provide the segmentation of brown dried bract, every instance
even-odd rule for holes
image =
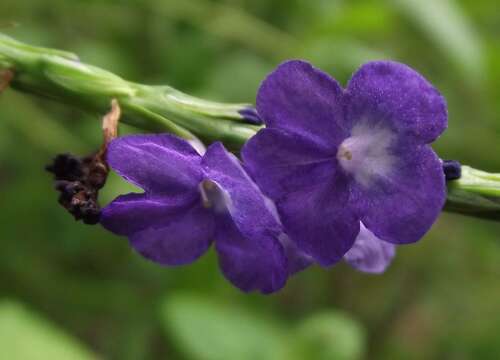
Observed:
[[[105,185],[109,171],[109,167],[106,161],[106,153],[108,145],[113,139],[117,137],[118,129],[118,124],[121,112],[118,102],[113,100],[111,106],[111,111],[103,117],[102,123],[103,133],[103,143],[97,152],[88,156],[82,158],[69,154],[60,154],[54,159],[53,163],[46,167],[47,171],[53,173],[55,177],[55,189],[60,192],[59,203],[71,213],[76,220],[81,220],[87,224],[95,224],[99,222],[101,210],[98,201],[98,194],[100,189]]]
[[[111,111],[103,117],[102,126],[104,138],[104,144],[108,145],[107,144],[118,136],[118,126],[119,120],[121,116],[121,109],[117,100],[113,99],[111,103]]]

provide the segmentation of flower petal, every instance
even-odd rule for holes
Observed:
[[[129,236],[148,227],[162,227],[164,219],[170,217],[191,207],[196,203],[201,201],[197,193],[185,193],[174,197],[156,196],[145,194],[130,193],[118,197],[105,207],[103,208],[100,223],[108,230],[119,235]]]
[[[259,90],[257,98],[257,108],[267,127],[286,130],[303,136],[327,149],[337,146],[345,134],[342,124],[343,120],[342,89],[335,79],[304,61],[293,60],[282,64],[264,80]]]
[[[348,85],[346,97],[346,120],[351,126],[358,121],[388,122],[393,130],[400,135],[407,137],[407,141],[415,142],[420,144],[433,142],[447,128],[447,109],[445,100],[437,90],[421,75],[406,65],[395,62],[384,61],[366,63],[354,74]]]
[[[245,167],[256,181],[264,193],[275,200],[289,193],[313,187],[333,176],[336,154],[322,149],[300,135],[275,129],[262,129],[246,143],[242,151],[242,155]]]
[[[214,143],[208,149],[203,158],[202,163],[207,177],[218,184],[222,189],[228,193],[230,200],[228,208],[230,214],[239,229],[246,236],[251,236],[257,233],[267,232],[278,236],[282,231],[282,227],[274,216],[265,197],[257,186],[246,172],[237,158],[228,152],[221,143]]]
[[[213,239],[215,230],[213,214],[201,206],[201,199],[192,196],[164,197],[154,197],[144,194],[129,194],[120,197],[103,209],[101,223],[107,229],[117,234],[128,236],[132,246],[145,257],[155,262],[165,265],[179,265],[189,263],[193,261],[204,253],[210,245]]]
[[[391,172],[384,177],[380,177],[368,187],[358,185],[353,188],[353,205],[357,207],[363,224],[380,239],[396,244],[412,243],[418,241],[430,228],[442,210],[446,197],[445,179],[441,161],[430,147],[426,145],[398,150],[403,155],[393,166]]]
[[[288,272],[290,276],[296,273],[304,270],[308,267],[313,264],[314,261],[313,258],[306,254],[298,248],[296,244],[292,241],[290,239],[287,235],[283,233],[280,237],[280,241],[284,249],[288,264]]]
[[[217,213],[217,225],[216,246],[220,255],[221,266],[226,276],[237,286],[246,291],[257,289],[265,293],[275,291],[284,285],[288,276],[287,263],[283,247],[279,241],[279,237],[283,230],[279,222],[275,217],[266,199],[259,189],[247,174],[236,157],[226,151],[222,144],[216,143],[209,147],[203,158],[202,162],[207,178],[216,183],[228,196],[227,211]]]
[[[301,191],[294,192],[277,201],[277,208],[286,232],[302,251],[309,255],[322,266],[329,266],[339,261],[352,246],[359,231],[359,219],[356,215],[353,208],[348,206],[350,197],[349,182],[343,174],[337,174],[329,180],[325,180],[314,187]]]
[[[384,241],[380,240],[361,223],[360,226],[360,231],[352,248],[344,256],[345,261],[355,268],[363,272],[372,273],[383,273],[391,262],[395,254],[395,245]]]
[[[112,141],[108,149],[107,158],[110,165],[116,172],[130,182],[153,194],[174,194],[195,189],[202,177],[202,172],[200,167],[201,157],[187,141],[168,134],[159,135],[133,135],[121,137]]]
[[[287,269],[287,263],[284,250],[281,245],[272,234],[260,233],[256,234],[251,237],[243,235],[229,215],[223,215],[219,214],[217,217],[217,228],[215,245],[219,256],[219,263],[222,271],[229,281],[242,290],[248,292],[257,290],[265,294],[274,292],[280,289],[285,285],[288,276]]]

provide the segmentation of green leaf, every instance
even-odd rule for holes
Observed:
[[[97,359],[97,357],[87,350],[77,341],[38,315],[31,312],[18,303],[4,300],[0,302],[0,345],[1,357],[10,360],[42,360],[53,359],[84,360]]]
[[[162,306],[162,322],[167,333],[175,342],[179,351],[183,352],[189,359],[202,360],[276,360],[282,351],[285,344],[284,330],[272,320],[264,318],[245,309],[228,304],[216,303],[194,294],[176,294],[168,297]]]
[[[293,346],[290,350],[290,355],[293,359],[336,360],[352,360],[362,358],[365,350],[365,332],[361,325],[345,314],[340,312],[324,312],[312,316],[304,321],[298,328],[296,334],[296,340],[292,342]]]

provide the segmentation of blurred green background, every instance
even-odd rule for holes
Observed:
[[[274,296],[245,295],[228,284],[220,274],[213,251],[191,266],[165,269],[148,262],[132,252],[125,239],[73,221],[57,203],[50,176],[42,169],[57,152],[89,153],[100,143],[99,119],[67,107],[8,91],[0,99],[0,359],[185,359],[190,360],[291,359],[500,359],[500,225],[444,213],[425,239],[415,245],[401,247],[391,268],[382,276],[361,275],[343,263],[329,270],[312,268],[291,279],[286,288]],[[182,91],[219,101],[254,101],[259,82],[282,60],[303,57],[345,83],[354,70],[368,60],[387,58],[405,62],[422,73],[443,92],[449,102],[449,131],[434,145],[439,154],[488,171],[500,171],[500,14],[498,0],[402,0],[370,1],[346,0],[1,0],[0,5],[0,31],[30,43],[78,52],[82,59],[139,82],[173,85]],[[129,189],[119,178],[112,177],[103,195],[104,202]]]

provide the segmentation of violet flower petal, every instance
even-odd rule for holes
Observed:
[[[175,195],[180,192],[193,191],[202,178],[202,173],[200,165],[201,157],[186,141],[168,134],[159,135],[135,135],[120,137],[112,141],[108,148],[107,159],[111,167],[121,176],[130,182],[153,194]]]
[[[153,197],[146,194],[130,194],[119,197],[103,209],[101,223],[105,228],[119,235],[125,235],[129,237],[132,247],[142,255],[151,260],[164,265],[179,265],[192,262],[204,253],[210,245],[214,237],[214,220],[211,212],[202,207],[199,198],[191,196],[163,197]]]
[[[263,194],[247,173],[236,156],[228,152],[221,143],[214,143],[208,149],[202,160],[202,165],[206,173],[206,177],[215,182],[229,195],[230,201],[228,205],[228,210],[233,220],[245,236],[252,236],[258,233],[266,232],[278,236],[282,233],[282,228],[279,223],[275,218]]]
[[[298,248],[296,244],[291,240],[287,234],[281,233],[278,238],[280,242],[284,249],[287,261],[288,267],[288,274],[289,276],[306,269],[308,267],[313,264],[314,261],[312,257],[308,255]],[[271,199],[266,197],[266,204],[268,208],[271,212],[277,222],[282,226],[281,220],[279,216],[278,211],[275,204]]]
[[[276,205],[287,233],[296,244],[300,250],[311,256],[322,266],[329,266],[339,261],[352,246],[359,231],[359,220],[353,208],[349,207],[350,195],[349,185],[347,177],[340,173],[329,180],[320,182],[313,188],[288,194],[287,196],[277,201]]]
[[[242,151],[242,156],[246,168],[250,172],[265,194],[275,199],[279,199],[289,193],[313,187],[333,177],[334,172],[335,152],[329,152],[322,149],[310,141],[296,134],[274,129],[265,129],[261,130],[246,143]]]
[[[173,266],[187,264],[192,262],[204,254],[211,244],[214,238],[215,228],[215,223],[214,218],[211,213],[200,204],[195,206],[184,212],[163,221],[161,227],[149,227],[130,236],[130,241],[133,248],[145,257],[157,263],[164,265]]]
[[[354,74],[348,85],[346,104],[347,108],[345,122],[351,126],[357,121],[386,122],[400,137],[406,137],[406,141],[420,144],[433,142],[447,128],[447,109],[445,100],[441,95],[423,76],[404,64],[388,61],[366,63]]]
[[[288,263],[288,274],[291,275],[304,270],[314,263],[314,261],[312,257],[306,254],[298,248],[295,242],[291,241],[287,235],[283,233],[280,237],[280,241],[285,251],[286,256]]]
[[[289,237],[286,233],[281,233],[279,236],[279,240],[284,249],[287,261],[288,267],[288,274],[289,276],[306,269],[308,267],[314,262],[313,258],[302,251],[298,247]],[[281,220],[279,216],[278,211],[275,204],[271,199],[266,197],[266,202],[267,206],[278,223],[282,226]]]
[[[363,272],[372,273],[383,273],[390,264],[395,254],[395,245],[384,241],[380,240],[361,223],[360,226],[360,231],[352,248],[344,256],[345,261],[355,268]]]
[[[237,287],[246,292],[257,290],[265,294],[271,293],[280,289],[285,285],[288,276],[287,267],[287,263],[283,246],[276,239],[273,235],[264,233],[257,234],[251,237],[244,236],[229,216],[219,214],[217,217],[217,228],[215,245],[219,258],[219,264],[222,271],[226,278]]]
[[[118,235],[129,236],[148,227],[155,227],[177,214],[188,210],[200,201],[198,193],[186,193],[175,196],[154,196],[147,194],[130,193],[118,197],[105,207],[102,210],[101,224],[108,230]]]
[[[226,151],[222,144],[216,143],[210,146],[203,158],[202,163],[207,177],[228,194],[227,212],[217,212],[217,223],[216,248],[219,254],[221,267],[227,278],[242,290],[249,291],[257,289],[265,293],[276,291],[285,284],[288,276],[286,259],[284,250],[279,240],[279,236],[283,231],[281,225],[276,220],[263,195],[247,174],[236,157]]]
[[[299,134],[326,149],[335,148],[345,136],[346,132],[342,123],[343,118],[342,89],[335,79],[318,69],[314,68],[307,62],[295,60],[283,63],[265,79],[259,90],[257,98],[257,109],[259,114],[268,128],[278,128]]]
[[[426,145],[407,149],[400,149],[399,153],[405,154],[394,163],[391,172],[384,177],[379,177],[368,187],[358,184],[353,187],[353,206],[357,207],[362,221],[368,229],[381,239],[396,244],[400,244],[416,242],[429,230],[442,210],[446,197],[445,179],[441,161],[430,147]]]

